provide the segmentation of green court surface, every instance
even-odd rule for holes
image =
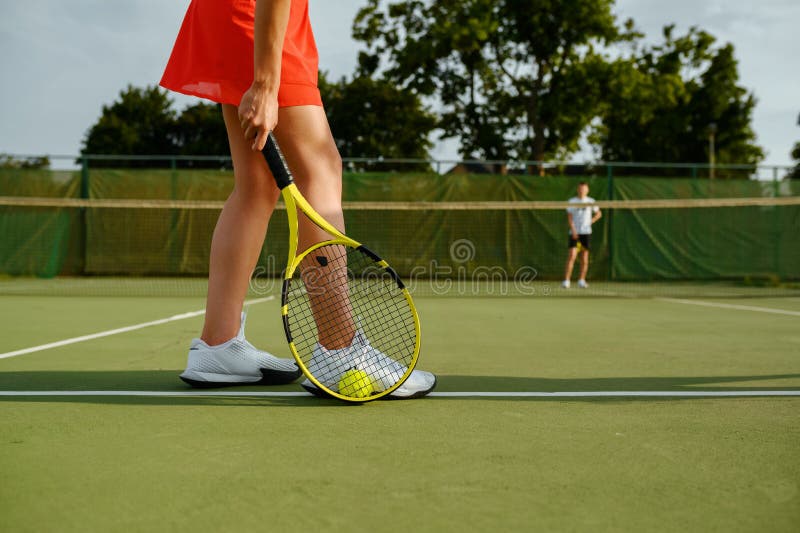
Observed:
[[[467,396],[436,395],[420,400],[350,405],[300,394],[267,396],[239,393],[302,393],[299,385],[214,390],[194,396],[178,395],[191,391],[177,377],[185,362],[186,348],[203,321],[200,315],[9,357],[3,354],[203,309],[201,297],[0,295],[0,531],[796,531],[800,522],[800,298],[760,296],[755,288],[748,298],[655,294],[648,297],[558,297],[540,293],[530,297],[418,297],[424,336],[420,367],[439,374],[437,393],[473,393]],[[287,356],[277,299],[249,305],[248,338],[257,346]],[[546,392],[587,394],[583,396],[514,396]]]

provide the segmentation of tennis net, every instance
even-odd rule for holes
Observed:
[[[587,290],[561,289],[567,252],[566,201],[408,202],[345,201],[347,232],[386,259],[408,283],[413,293],[452,296],[627,296],[725,297],[730,296],[800,295],[800,196],[673,199],[599,200],[596,204],[604,214],[593,228]],[[14,196],[0,198],[0,294],[131,295],[204,295],[212,232],[223,204],[219,201],[88,199]],[[288,251],[286,221],[279,203],[250,285],[254,295],[277,294]],[[573,277],[574,282],[581,265],[577,261]]]

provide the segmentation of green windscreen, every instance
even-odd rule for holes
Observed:
[[[81,173],[13,169],[0,171],[0,276],[6,276],[5,292],[18,277],[58,277],[144,279],[156,286],[158,278],[201,280],[207,276],[211,237],[222,203],[233,187],[231,172],[207,170],[92,170],[81,188]],[[502,279],[513,284],[517,278],[543,284],[559,282],[563,277],[568,235],[564,201],[573,196],[579,177],[497,176],[362,173],[344,175],[346,232],[386,259],[404,279],[445,293],[454,286],[486,286]],[[603,215],[593,228],[588,279],[596,284],[653,284],[732,283],[743,288],[761,284],[792,292],[800,276],[800,183],[788,181],[723,180],[619,177],[612,180],[589,178],[590,195],[600,203]],[[254,284],[280,277],[288,249],[285,215],[280,204],[272,219],[256,270]],[[83,188],[89,198],[76,201]],[[724,203],[729,199],[742,199],[732,206]]]

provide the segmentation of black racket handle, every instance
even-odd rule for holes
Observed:
[[[294,182],[284,161],[277,144],[274,139],[272,134],[270,133],[264,148],[262,152],[278,187],[281,190]]]

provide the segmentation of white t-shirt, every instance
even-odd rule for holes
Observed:
[[[573,223],[579,235],[588,234],[592,233],[592,226],[591,222],[593,214],[599,212],[599,207],[595,206],[589,206],[585,207],[570,207],[566,209],[567,213],[571,214],[573,218]],[[582,199],[576,196],[569,199],[569,203],[584,204],[590,204],[595,203],[595,199],[588,196]],[[567,229],[571,232],[571,228]]]

